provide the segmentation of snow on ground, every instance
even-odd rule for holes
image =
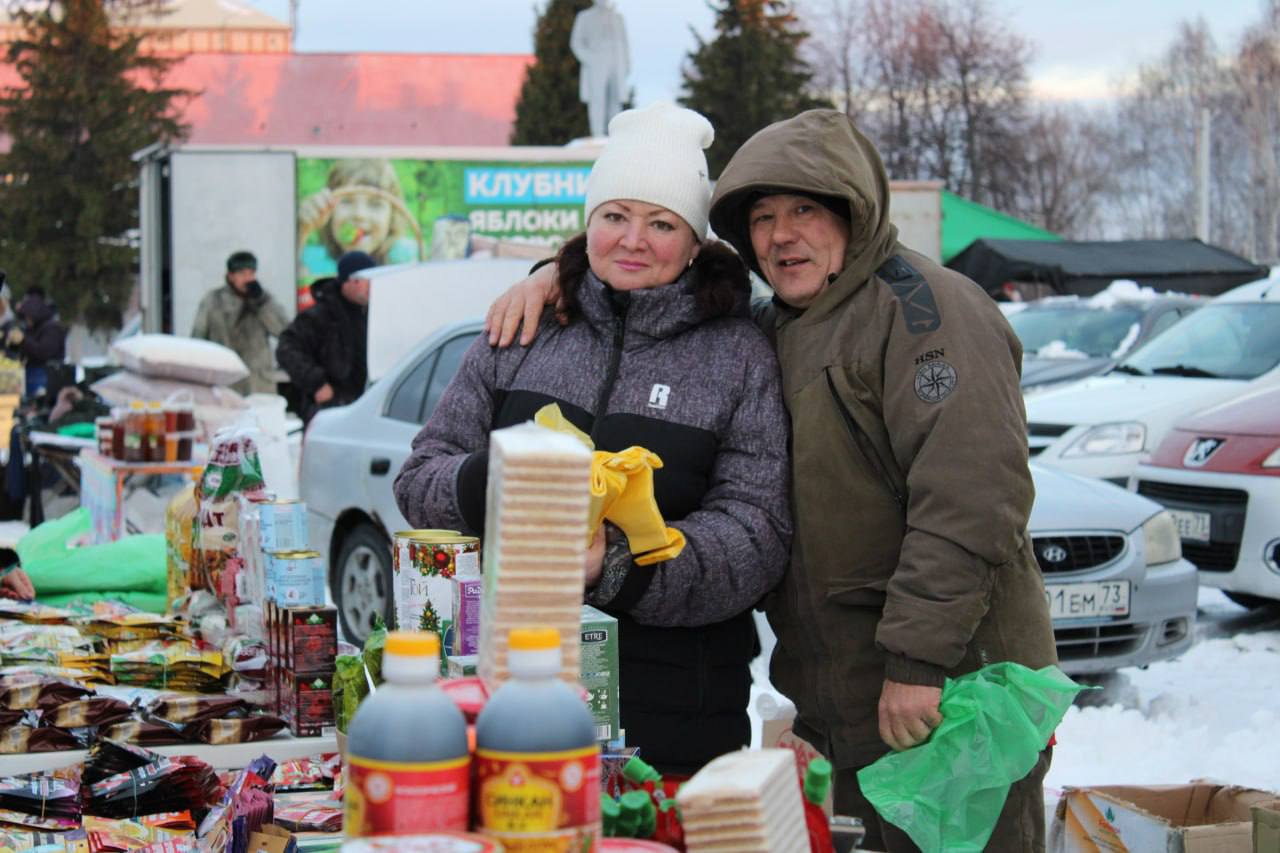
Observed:
[[[1058,743],[1046,785],[1051,788],[1099,784],[1175,784],[1201,778],[1280,791],[1280,639],[1280,630],[1222,630],[1226,626],[1254,618],[1213,589],[1200,589],[1201,639],[1178,660],[1150,665],[1148,669],[1125,668],[1102,682],[1105,689],[1082,695],[1058,728]]]
[[[1231,603],[1217,589],[1200,589],[1198,642],[1179,659],[1151,665],[1148,669],[1128,668],[1095,681],[1103,688],[1082,694],[1057,730],[1058,743],[1045,787],[1050,809],[1061,787],[1109,784],[1176,784],[1202,778],[1280,792],[1280,615],[1274,610],[1249,612]],[[753,742],[759,745],[760,703],[767,711],[771,703],[791,705],[768,685],[766,661],[773,635],[766,628],[761,632],[766,654],[752,664],[756,682],[752,691]]]

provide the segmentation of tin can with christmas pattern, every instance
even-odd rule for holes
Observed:
[[[453,618],[454,578],[479,577],[481,544],[478,538],[446,530],[407,530],[394,534],[392,560],[396,629],[401,630],[437,632],[442,640],[442,653],[445,657],[453,647]]]

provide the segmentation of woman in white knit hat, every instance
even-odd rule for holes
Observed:
[[[488,432],[528,420],[552,402],[602,450],[619,451],[638,444],[663,459],[654,479],[657,509],[686,542],[677,555],[662,562],[638,564],[623,531],[607,524],[588,555],[586,600],[619,619],[621,712],[627,742],[664,773],[689,774],[717,755],[749,744],[749,663],[757,648],[751,609],[781,580],[791,532],[787,493],[787,426],[775,356],[767,341],[745,316],[750,291],[745,269],[731,248],[706,239],[710,191],[704,150],[714,138],[710,123],[694,112],[665,103],[621,113],[610,122],[608,142],[587,180],[586,233],[564,245],[557,258],[559,279],[571,319],[563,327],[548,310],[536,341],[530,347],[497,350],[478,339],[423,430],[394,485],[399,507],[413,527],[455,529],[483,535]]]

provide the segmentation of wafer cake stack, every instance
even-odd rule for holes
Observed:
[[[719,852],[736,853],[807,853],[810,848],[799,787],[794,753],[786,749],[743,750],[717,757],[680,788],[676,798],[682,817],[684,836],[689,853]]]
[[[572,683],[578,682],[581,609],[590,496],[591,454],[578,439],[528,422],[491,433],[487,503],[478,674],[491,691],[507,679],[508,634],[512,628],[534,626],[554,627],[561,634],[562,678]]]

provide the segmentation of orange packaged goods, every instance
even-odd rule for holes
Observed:
[[[147,404],[145,423],[144,455],[147,462],[165,462],[165,416],[161,402],[154,401]]]
[[[143,401],[133,400],[130,405],[124,421],[124,461],[135,463],[146,461],[147,451],[144,443],[146,435],[146,411]]]
[[[507,660],[510,677],[490,698],[476,722],[476,795],[477,831],[499,841],[509,853],[555,850],[596,851],[601,837],[600,749],[596,742],[593,717],[579,691],[559,678],[561,663],[559,632],[553,628],[529,628],[510,630]]]
[[[359,706],[350,724],[347,743],[348,777],[345,830],[348,838],[381,835],[411,835],[442,830],[465,831],[469,820],[470,759],[465,720],[455,705],[435,684],[439,670],[439,637],[431,633],[391,632],[386,638],[382,671],[385,682]]]

